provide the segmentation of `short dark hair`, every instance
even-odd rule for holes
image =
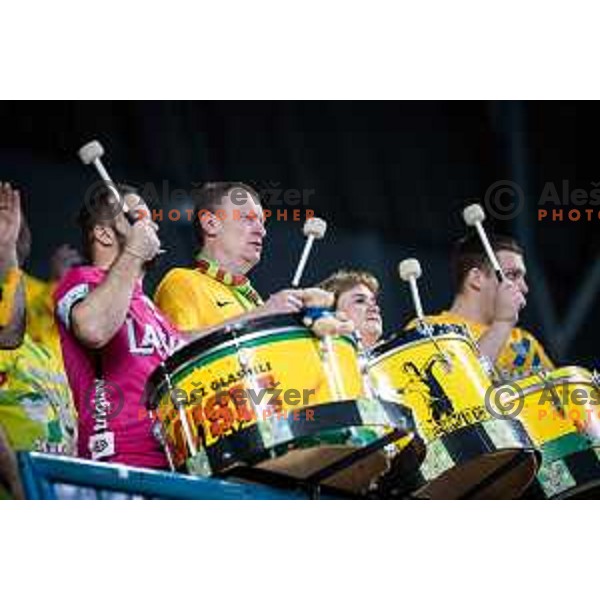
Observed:
[[[96,225],[113,225],[118,212],[115,212],[115,201],[112,192],[107,188],[103,186],[92,193],[86,200],[81,208],[77,219],[77,223],[81,232],[82,249],[84,257],[88,262],[92,262],[91,249],[91,233]],[[121,198],[129,194],[140,194],[136,187],[126,184],[117,182],[116,186]]]
[[[363,284],[372,291],[375,296],[379,295],[380,287],[379,282],[375,276],[367,271],[357,270],[350,270],[342,269],[333,273],[326,279],[316,286],[334,294],[336,308],[341,294],[361,284]]]
[[[476,268],[483,269],[491,271],[492,267],[488,259],[480,239],[476,233],[471,233],[460,239],[455,245],[452,253],[451,262],[451,271],[456,293],[462,291],[463,286],[468,274],[471,269]],[[495,234],[488,235],[491,247],[495,253],[502,251],[509,251],[523,256],[524,252],[522,248],[515,239],[508,236]]]
[[[193,196],[195,201],[194,210],[193,226],[200,249],[203,247],[205,241],[204,234],[200,221],[201,214],[206,211],[215,212],[223,199],[231,190],[238,188],[250,194],[255,201],[260,204],[260,197],[257,191],[249,185],[242,182],[207,182],[200,189],[194,192]]]

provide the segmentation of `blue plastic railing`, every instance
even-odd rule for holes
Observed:
[[[296,491],[280,490],[259,484],[230,482],[213,478],[205,478],[97,462],[38,453],[20,452],[18,456],[20,470],[26,497],[30,499],[137,499],[250,499],[263,500],[306,499],[310,496],[300,490]]]

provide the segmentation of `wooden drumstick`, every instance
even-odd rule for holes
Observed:
[[[429,338],[437,349],[439,355],[442,356],[446,364],[450,366],[451,362],[445,351],[441,348],[433,334],[431,325],[426,321],[421,301],[417,280],[421,277],[422,271],[421,266],[418,260],[414,258],[409,258],[400,262],[398,266],[399,275],[402,280],[409,283],[412,298],[420,328]]]
[[[101,159],[105,153],[104,149],[101,143],[97,140],[93,140],[83,146],[78,151],[78,155],[83,164],[88,165],[93,165],[108,189],[116,199],[124,215],[132,226],[137,219],[136,215],[131,211],[120,194],[118,188],[110,176]],[[162,247],[157,253],[162,254],[166,252]]]
[[[125,215],[131,224],[136,221],[129,212],[129,208],[121,197],[118,189],[103,164],[101,159],[104,155],[104,148],[98,140],[93,140],[83,146],[78,151],[78,156],[85,165],[93,165],[108,189],[115,197]]]
[[[327,224],[323,219],[317,218],[311,218],[306,220],[303,228],[303,232],[307,239],[306,240],[301,257],[297,266],[295,274],[292,281],[292,287],[297,288],[299,284],[310,253],[315,239],[322,239],[326,232]]]
[[[420,264],[418,260],[414,258],[409,258],[400,262],[398,266],[399,275],[402,280],[409,283],[411,294],[417,317],[420,321],[424,321],[424,312],[422,306],[417,280],[421,277],[422,272]]]
[[[485,214],[483,209],[480,204],[475,203],[468,206],[463,210],[463,218],[466,224],[475,228],[482,242],[484,249],[497,277],[498,282],[502,282],[505,278],[503,271],[489,241],[488,237],[482,224],[485,219]]]

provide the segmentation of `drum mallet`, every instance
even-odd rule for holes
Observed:
[[[426,321],[422,305],[417,280],[421,277],[422,273],[421,265],[417,259],[413,258],[409,258],[400,262],[398,266],[399,275],[402,280],[409,283],[412,298],[419,326],[426,335],[430,338],[437,350],[439,355],[443,358],[445,363],[449,367],[451,362],[445,351],[442,350],[432,333],[432,326]]]
[[[120,195],[117,187],[112,180],[101,160],[104,155],[104,149],[100,142],[93,140],[83,146],[78,151],[78,156],[85,165],[93,165],[108,189],[112,192],[120,206],[125,216],[131,225],[136,221],[135,217],[129,210],[129,208]]]
[[[468,206],[463,210],[463,219],[468,226],[475,227],[482,243],[487,256],[493,268],[499,283],[500,283],[505,279],[504,274],[495,254],[490,244],[488,237],[482,224],[485,219],[485,214],[483,209],[480,204],[475,203]]]
[[[326,233],[327,223],[323,219],[317,218],[311,218],[306,220],[303,227],[303,232],[307,239],[306,240],[301,257],[297,266],[295,274],[292,281],[292,287],[296,288],[298,287],[310,253],[315,239],[322,239]]]
[[[424,313],[418,288],[417,281],[421,276],[422,272],[420,264],[418,260],[414,258],[409,258],[400,262],[398,266],[399,275],[402,280],[409,283],[411,294],[417,317],[420,322],[424,322]]]

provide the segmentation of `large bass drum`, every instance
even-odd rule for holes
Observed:
[[[254,318],[233,326],[227,326],[182,348],[152,374],[147,393],[147,403],[175,469],[205,476],[235,476],[253,470],[310,482],[356,494],[366,494],[396,461],[394,441],[405,439],[404,444],[419,455],[419,439],[415,436],[411,411],[398,402],[369,398],[364,386],[365,381],[360,369],[355,341],[349,337],[320,340],[295,315]]]

